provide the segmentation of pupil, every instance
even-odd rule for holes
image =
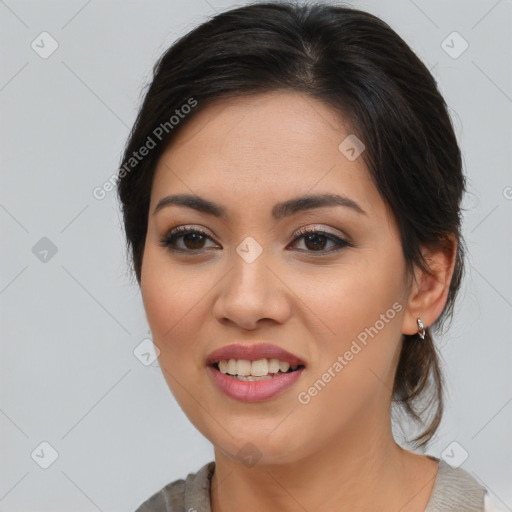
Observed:
[[[188,248],[201,248],[201,242],[203,242],[202,237],[203,236],[196,233],[191,233],[189,234],[184,236],[184,241],[187,247]],[[192,247],[190,247],[187,243],[188,240],[189,242],[191,237],[195,238],[195,241],[193,238],[192,243]],[[193,244],[195,243],[196,245]]]
[[[317,246],[311,247],[308,244],[309,241],[313,240],[313,245],[318,244],[318,239],[324,239],[324,244],[320,243],[321,247],[319,248],[322,249],[325,245],[325,236],[316,234],[311,234],[306,236],[306,244],[308,247],[309,248],[314,248],[312,249],[318,248]],[[315,243],[315,239],[317,240]]]

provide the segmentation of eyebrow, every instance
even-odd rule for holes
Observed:
[[[336,194],[326,194],[305,195],[278,203],[272,208],[272,216],[277,220],[290,216],[298,212],[328,206],[342,206],[350,208],[361,214],[368,215],[359,204],[350,198]],[[174,205],[186,207],[220,218],[226,218],[227,214],[226,209],[222,206],[211,201],[196,195],[184,194],[168,195],[161,199],[156,206],[153,212],[154,215],[164,208]]]

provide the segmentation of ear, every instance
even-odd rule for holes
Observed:
[[[420,317],[425,328],[431,326],[439,316],[445,306],[455,265],[457,250],[457,244],[454,234],[449,234],[445,243],[441,246],[434,248],[423,248],[422,252],[432,274],[425,273],[416,267],[403,318],[402,329],[403,334],[412,335],[418,332],[417,318]]]

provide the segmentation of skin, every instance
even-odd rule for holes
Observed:
[[[153,184],[141,277],[141,293],[166,382],[191,423],[214,445],[216,469],[212,479],[211,502],[212,512],[234,511],[363,510],[424,511],[439,467],[432,459],[403,449],[393,439],[390,421],[391,391],[403,337],[418,332],[417,316],[429,327],[444,308],[453,269],[455,250],[426,252],[434,273],[407,275],[397,226],[389,208],[372,183],[362,157],[350,162],[337,147],[351,133],[349,125],[330,107],[310,97],[283,90],[212,103],[184,125],[159,160]],[[301,357],[307,368],[295,385],[277,397],[256,404],[232,400],[216,387],[205,367],[206,357],[215,349],[234,342],[249,344],[258,341],[273,343]],[[374,325],[396,302],[403,307],[307,405],[299,403],[297,393],[308,390],[366,328]],[[316,208],[276,221],[271,216],[273,204],[308,193],[338,193],[357,201],[367,215],[342,206]],[[224,220],[175,204],[152,214],[156,205],[165,195],[189,192],[223,205],[229,214]],[[175,242],[188,254],[173,252],[159,242],[175,226],[196,227],[208,233],[202,241],[182,237]],[[325,230],[354,244],[334,253],[328,250],[336,245],[324,238],[308,243],[305,236],[294,242],[296,230],[303,227]],[[249,235],[263,247],[263,254],[249,264],[234,250]],[[260,457],[255,465],[246,465],[236,453],[249,442],[256,447]]]

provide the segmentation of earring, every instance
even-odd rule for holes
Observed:
[[[418,326],[418,333],[421,339],[423,340],[425,337],[425,328],[420,318],[418,316],[417,320]]]

